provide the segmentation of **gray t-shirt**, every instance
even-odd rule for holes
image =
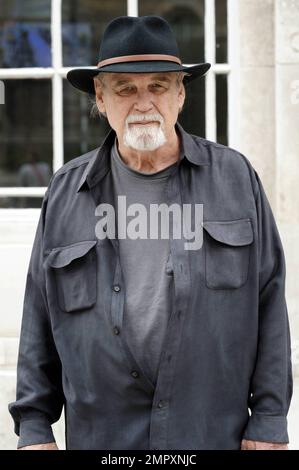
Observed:
[[[132,204],[141,204],[146,208],[147,216],[148,238],[142,238],[132,239],[127,236],[123,239],[119,239],[120,259],[125,285],[124,325],[123,330],[129,346],[138,363],[155,385],[159,362],[168,321],[172,308],[173,294],[174,296],[173,272],[169,247],[169,239],[161,238],[160,224],[157,239],[150,238],[149,226],[150,222],[149,209],[150,204],[157,204],[166,203],[164,192],[165,185],[169,175],[175,168],[177,162],[156,173],[145,173],[134,170],[125,164],[119,155],[116,139],[111,151],[111,169],[113,177],[115,203],[117,204],[118,196],[126,196],[126,209]],[[134,219],[137,214],[133,216],[127,216],[127,221]]]

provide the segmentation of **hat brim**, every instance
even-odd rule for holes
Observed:
[[[95,94],[93,77],[97,75],[99,72],[122,73],[143,73],[166,72],[176,72],[181,71],[188,72],[190,76],[184,76],[184,84],[188,84],[189,82],[206,74],[211,67],[211,63],[202,63],[188,67],[171,62],[161,61],[137,61],[133,62],[129,62],[113,64],[98,68],[79,68],[70,70],[66,76],[71,85],[82,91],[93,95]]]

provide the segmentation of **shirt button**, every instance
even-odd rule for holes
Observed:
[[[117,335],[120,333],[119,329],[116,325],[113,329],[114,334]]]
[[[139,375],[138,371],[135,371],[135,370],[131,372],[131,374],[134,378],[138,378],[139,376]]]
[[[158,408],[162,408],[166,406],[167,402],[164,400],[160,400],[158,404]]]
[[[113,288],[113,289],[115,292],[119,292],[121,289],[122,288],[118,285],[114,285]]]

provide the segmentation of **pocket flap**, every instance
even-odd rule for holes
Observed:
[[[251,221],[248,217],[247,219],[242,219],[230,221],[203,221],[202,224],[203,228],[208,232],[211,237],[218,241],[229,245],[236,246],[242,246],[247,245],[252,243],[253,239],[253,231]]]
[[[48,257],[47,262],[51,267],[55,268],[59,268],[64,267],[71,263],[75,259],[79,258],[83,256],[89,252],[91,248],[92,248],[96,245],[97,241],[93,240],[94,241],[85,241],[66,246],[52,249]]]

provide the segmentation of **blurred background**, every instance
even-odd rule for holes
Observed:
[[[89,96],[74,89],[65,79],[68,69],[78,66],[93,66],[97,63],[101,35],[108,22],[117,16],[160,15],[170,23],[175,33],[184,65],[207,61],[213,65],[207,76],[189,85],[184,109],[179,119],[186,131],[235,148],[246,156],[260,175],[274,214],[284,247],[287,266],[286,294],[291,325],[294,384],[294,395],[289,416],[290,449],[299,449],[299,327],[299,294],[297,274],[299,270],[299,89],[299,0],[0,0],[0,300],[0,449],[15,449],[17,441],[6,405],[15,399],[16,364],[26,273],[43,196],[52,174],[66,162],[100,145],[110,126],[102,120],[89,117],[92,104]],[[64,428],[62,419],[53,426],[58,445],[64,449]]]

